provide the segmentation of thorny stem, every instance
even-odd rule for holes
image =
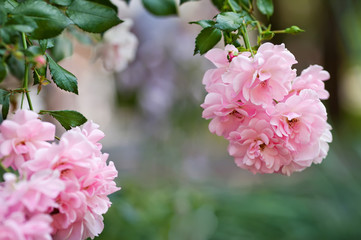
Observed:
[[[28,89],[29,73],[29,65],[25,60],[25,67],[24,76],[23,87],[25,90],[23,94],[22,95],[21,104],[21,108],[23,107],[24,95],[26,96],[30,110],[33,110],[33,108],[29,93]],[[27,45],[25,33],[22,33],[22,40],[24,49],[27,49]]]

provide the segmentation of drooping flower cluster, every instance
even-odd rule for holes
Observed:
[[[203,82],[208,93],[202,106],[204,119],[212,119],[209,125],[210,131],[229,140],[228,153],[234,157],[237,165],[254,173],[278,173],[289,175],[295,171],[301,171],[313,163],[320,163],[327,154],[328,150],[328,145],[332,140],[331,127],[327,122],[327,115],[326,110],[320,99],[327,99],[329,94],[324,87],[324,81],[330,78],[329,73],[320,66],[314,64],[302,71],[300,76],[296,76],[296,70],[291,67],[297,62],[293,54],[286,49],[284,44],[276,45],[269,43],[263,43],[253,57],[250,52],[239,52],[233,45],[227,45],[225,49],[212,49],[206,54],[206,58],[213,62],[217,68],[208,70],[204,75]]]
[[[10,167],[19,172],[19,177],[11,173],[4,174],[5,182],[0,184],[0,239],[69,239],[78,240],[96,237],[103,229],[103,218],[102,214],[106,213],[111,204],[108,195],[118,190],[114,181],[117,172],[112,161],[107,164],[108,155],[101,152],[102,145],[98,141],[104,137],[104,133],[98,129],[97,125],[91,122],[86,122],[82,128],[76,127],[64,133],[58,143],[50,143],[46,140],[54,140],[55,134],[55,125],[41,121],[33,111],[18,110],[11,120],[5,120],[0,126],[0,152],[3,166]]]

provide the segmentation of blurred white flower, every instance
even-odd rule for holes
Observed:
[[[119,72],[125,69],[130,61],[134,60],[138,44],[138,40],[136,36],[130,31],[131,26],[133,25],[133,21],[130,19],[125,19],[124,22],[106,31],[103,37],[103,41],[99,48],[98,54],[103,61],[103,64],[106,70]]]

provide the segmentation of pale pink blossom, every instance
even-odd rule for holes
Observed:
[[[273,104],[274,100],[280,101],[288,94],[291,89],[292,80],[296,77],[296,71],[292,67],[293,64],[297,63],[293,55],[285,48],[284,44],[278,45],[274,45],[270,43],[263,43],[260,47],[254,57],[236,57],[231,63],[226,78],[233,82],[234,91],[242,93],[242,100],[251,102],[257,105],[267,106]]]
[[[330,126],[327,122],[327,115],[326,110],[315,91],[308,89],[306,89],[301,91],[299,95],[294,95],[290,97],[283,103],[279,103],[275,106],[275,110],[273,114],[270,122],[277,136],[284,139],[287,143],[287,146],[292,152],[295,164],[287,168],[287,174],[293,169],[299,171],[310,166],[313,162],[320,163],[325,156],[328,149],[328,144],[332,139],[330,131]]]
[[[229,137],[230,143],[228,149],[229,154],[234,157],[237,165],[242,168],[247,169],[254,173],[270,173],[279,172],[282,166],[292,161],[292,157],[290,151],[284,144],[283,140],[275,136],[273,129],[269,122],[268,116],[264,115],[260,115],[251,119],[247,125],[242,125],[235,131],[231,132]]]
[[[55,132],[55,127],[53,124],[41,121],[35,112],[26,110],[18,110],[11,118],[4,120],[0,126],[0,158],[4,158],[2,164],[6,167],[10,166],[16,170],[21,168],[22,164],[32,158],[38,149],[50,147],[50,145],[47,141],[54,140]]]
[[[314,163],[320,163],[326,156],[329,148],[328,144],[332,141],[331,127],[327,122],[327,115],[326,110],[320,99],[328,99],[328,93],[324,88],[324,81],[329,78],[329,74],[318,65],[311,66],[302,72],[301,76],[296,77],[296,70],[291,67],[297,62],[293,54],[286,49],[284,44],[276,45],[266,43],[261,45],[253,57],[249,52],[240,53],[228,45],[229,50],[214,49],[208,52],[206,56],[217,68],[208,70],[204,76],[203,83],[208,93],[204,102],[201,106],[204,110],[202,116],[206,119],[210,119],[209,130],[213,133],[224,137],[230,142],[228,150],[239,167],[247,169],[255,173],[278,173],[289,175],[293,172],[302,170]]]
[[[327,90],[325,90],[325,86],[324,81],[328,80],[330,77],[329,73],[327,71],[323,70],[322,66],[316,65],[312,65],[305,69],[303,70],[300,76],[294,79],[292,86],[292,91],[298,94],[304,89],[311,89],[315,91],[320,99],[324,100],[329,98],[329,94]]]
[[[100,46],[98,51],[99,57],[103,60],[103,64],[106,70],[113,71],[119,72],[125,69],[130,61],[134,60],[138,43],[137,37],[129,30],[133,24],[132,19],[125,19],[124,22],[110,29],[105,32],[103,38],[103,42]]]
[[[39,150],[33,160],[24,164],[28,172],[35,172],[44,169],[52,169],[60,172],[60,179],[65,183],[65,189],[59,195],[57,199],[59,206],[52,214],[54,231],[53,234],[54,239],[84,239],[97,236],[103,230],[103,219],[102,215],[107,211],[111,204],[107,195],[119,190],[114,181],[117,172],[112,161],[107,164],[108,155],[101,153],[101,145],[98,141],[104,136],[104,133],[98,129],[98,125],[91,122],[87,122],[82,129],[78,127],[72,129],[64,133],[58,143],[54,143],[50,148]]]
[[[4,176],[5,181],[0,187],[0,202],[1,206],[0,217],[0,239],[18,239],[35,240],[39,239],[50,240],[53,229],[51,228],[52,219],[49,213],[58,206],[57,202],[55,200],[64,188],[64,184],[59,178],[59,171],[44,170],[33,174],[30,179],[24,179],[18,180],[14,174],[10,173],[6,173]]]
[[[208,119],[212,119],[209,125],[209,128],[211,132],[223,137],[227,138],[230,132],[236,130],[240,124],[244,121],[245,118],[255,115],[258,107],[254,105],[248,103],[244,103],[240,100],[239,100],[231,85],[229,84],[218,84],[216,85],[218,92],[210,92],[206,97],[204,102],[201,106],[204,110],[202,116],[203,118]]]

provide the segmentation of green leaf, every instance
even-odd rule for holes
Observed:
[[[202,28],[213,27],[215,24],[216,23],[212,20],[202,20],[198,21],[190,22],[190,24],[197,24],[201,26]]]
[[[54,39],[46,39],[42,40],[39,40],[39,44],[41,48],[43,54],[45,54],[45,51],[50,48],[54,47]]]
[[[200,1],[198,0],[180,0],[180,5],[187,2],[194,1]]]
[[[32,32],[31,37],[35,39],[42,39],[54,37],[60,34],[71,22],[59,9],[43,1],[37,0],[28,0],[23,2],[16,8],[14,10],[13,14],[28,17],[35,21],[38,27]]]
[[[3,3],[3,7],[7,10],[11,12],[13,10],[19,5],[15,0],[4,0]]]
[[[228,2],[232,10],[232,11],[236,12],[240,12],[241,11],[241,7],[239,5],[236,1],[237,0],[228,0]]]
[[[90,1],[104,5],[109,7],[116,11],[117,14],[118,12],[118,7],[111,2],[113,1],[107,0],[88,0]]]
[[[176,15],[177,13],[177,8],[176,4],[174,0],[142,0],[143,6],[151,13],[157,16],[163,16],[172,15]]]
[[[0,3],[1,8],[0,6],[0,26],[3,25],[4,25],[4,24],[7,20],[7,13],[1,4]]]
[[[194,54],[200,53],[201,55],[205,53],[212,48],[220,41],[222,36],[222,32],[218,29],[210,27],[203,29],[196,38]]]
[[[72,2],[74,0],[50,0],[50,3],[62,6],[69,6]]]
[[[0,89],[0,104],[2,104],[2,116],[3,120],[6,119],[7,116],[9,111],[10,99],[10,92],[6,91],[8,90]]]
[[[260,12],[268,17],[268,18],[273,15],[274,8],[272,0],[257,0],[256,3],[257,7]]]
[[[213,5],[217,7],[218,10],[222,11],[222,9],[226,0],[212,0]]]
[[[244,14],[231,12],[223,12],[219,14],[218,14],[216,18],[216,22],[217,22],[214,27],[224,31],[234,31],[240,28],[243,23],[243,22],[247,22],[249,21],[245,18]]]
[[[25,56],[29,57],[33,57],[39,55],[43,55],[43,52],[40,46],[31,46],[24,51],[25,55]]]
[[[20,37],[20,33],[11,29],[12,28],[6,27],[2,27],[4,28],[0,28],[0,39],[7,44],[12,44],[17,41]]]
[[[70,130],[73,127],[79,126],[85,123],[87,120],[82,114],[76,111],[67,110],[59,111],[47,111],[43,110],[38,113],[40,114],[48,114],[55,118],[66,130]]]
[[[22,80],[23,80],[25,68],[25,64],[24,60],[20,60],[16,58],[12,55],[10,55],[10,56],[6,61],[9,69],[12,75],[16,77],[17,79]]]
[[[6,76],[7,74],[6,65],[4,61],[0,61],[0,82],[2,82]]]
[[[15,15],[11,18],[10,18],[6,25],[8,27],[12,29],[13,30],[21,32],[30,33],[34,31],[38,26],[36,22],[31,18],[26,16],[16,15]]]
[[[48,61],[49,65],[50,73],[55,84],[60,88],[66,91],[72,92],[73,93],[78,94],[77,79],[74,75],[59,65],[47,54],[46,54]]]
[[[117,16],[117,14],[115,10],[108,6],[93,2],[84,0],[75,0],[68,8],[66,13],[69,17],[77,26],[86,31],[96,33],[101,33],[118,24],[122,22]]]
[[[302,32],[304,32],[304,30],[299,28],[298,26],[292,26],[290,27],[285,29],[284,31],[285,33],[296,34]]]
[[[132,1],[130,0],[123,0],[128,4],[129,6],[129,3]]]

